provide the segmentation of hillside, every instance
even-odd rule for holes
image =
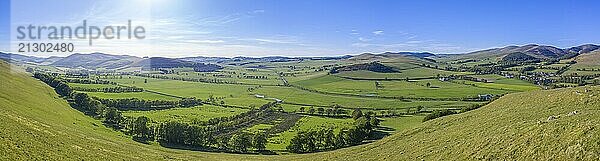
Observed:
[[[597,130],[600,126],[600,98],[600,87],[588,87],[510,94],[488,105],[473,111],[429,121],[416,128],[404,131],[370,144],[328,152],[300,155],[268,156],[224,154],[164,149],[156,145],[146,145],[132,141],[127,137],[102,126],[100,121],[88,117],[70,108],[64,100],[58,97],[52,89],[25,74],[8,72],[8,65],[2,61],[0,65],[1,86],[3,90],[0,94],[0,114],[2,118],[0,128],[9,130],[0,132],[1,160],[57,159],[62,160],[84,159],[89,160],[180,160],[213,160],[217,159],[238,160],[354,160],[412,160],[416,158],[430,160],[502,159],[535,160],[555,159],[560,160],[600,160],[600,135]]]
[[[114,55],[99,53],[92,53],[90,54],[73,54],[57,61],[51,64],[51,65],[59,67],[77,68],[81,67],[89,69],[95,69],[100,68],[113,69],[125,67],[131,64],[143,60],[137,57],[124,55]]]
[[[563,49],[552,46],[541,45],[533,44],[528,45],[520,46],[509,46],[478,51],[473,52],[464,54],[450,56],[447,58],[458,60],[464,59],[483,60],[499,60],[508,55],[514,53],[522,53],[535,58],[540,59],[561,59],[568,58],[593,51],[599,49],[600,46],[588,44]]]
[[[600,65],[600,50],[596,50],[596,51],[580,55],[574,58],[574,59],[577,63],[575,64],[580,65]]]

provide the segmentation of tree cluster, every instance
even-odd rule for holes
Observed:
[[[110,107],[114,107],[121,110],[138,110],[161,109],[166,109],[180,107],[190,107],[202,105],[203,103],[201,99],[193,98],[186,98],[179,100],[144,100],[136,98],[128,98],[124,99],[99,99],[101,103],[105,105]]]
[[[71,89],[78,91],[91,92],[95,92],[112,93],[126,93],[137,92],[141,92],[145,91],[141,88],[135,87],[125,87],[117,86],[119,87],[115,87],[97,88],[90,88],[74,87]]]

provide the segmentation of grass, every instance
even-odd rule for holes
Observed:
[[[123,116],[136,117],[145,116],[149,118],[154,122],[158,123],[163,122],[173,121],[180,122],[191,123],[199,121],[206,121],[212,118],[233,116],[247,111],[249,111],[245,109],[233,108],[225,108],[216,106],[208,105],[203,105],[190,108],[177,108],[164,110],[142,111],[127,111],[123,112]]]
[[[87,84],[73,83],[69,83],[67,84],[71,87],[74,87],[90,89],[95,89],[106,88],[117,87],[117,85],[105,84]]]
[[[93,92],[84,92],[91,96],[92,96],[105,99],[117,99],[136,98],[146,100],[180,100],[180,98],[162,95],[154,93],[146,92],[145,90],[145,92],[125,93],[113,93]]]
[[[196,82],[169,80],[147,78],[132,76],[131,78],[115,79],[107,79],[121,84],[140,87],[145,89],[182,97],[194,97],[206,100],[212,96],[214,98],[221,98],[226,104],[249,107],[259,107],[268,102],[267,100],[259,99],[250,94],[247,90],[249,88],[258,86],[246,85],[222,84],[216,84]],[[147,83],[143,82],[147,79]]]
[[[524,91],[537,90],[541,88],[532,84],[521,80],[514,79],[510,79],[506,78],[508,79],[500,79],[496,80],[492,83],[488,83],[478,82],[463,80],[457,80],[451,81],[458,84],[460,84],[469,85],[477,87],[493,89],[505,90],[514,91],[512,92],[519,91]]]
[[[417,115],[413,116],[401,116],[388,118],[384,118],[381,120],[383,120],[380,124],[380,126],[390,128],[397,132],[397,131],[401,131],[415,127],[416,127],[421,124],[423,119],[426,116],[422,115]]]
[[[305,104],[308,106],[312,105],[319,106],[326,106],[330,107],[333,105],[338,104],[344,107],[353,108],[366,108],[389,109],[403,109],[409,107],[423,106],[428,107],[451,106],[466,106],[473,103],[472,102],[452,101],[412,101],[408,102],[395,99],[384,99],[369,97],[337,96],[339,95],[328,95],[305,91],[291,87],[262,87],[253,92],[267,97],[276,98],[284,101],[284,103],[300,103]]]
[[[383,79],[405,79],[407,78],[412,79],[416,79],[436,77],[438,74],[443,76],[452,75],[460,75],[473,74],[466,72],[457,72],[440,70],[428,68],[414,68],[416,69],[401,70],[400,73],[380,73],[368,71],[356,71],[342,72],[336,75],[345,77],[360,78],[367,78],[374,79],[372,78]]]
[[[501,94],[508,93],[509,91],[497,89],[481,88],[473,86],[440,81],[436,79],[421,80],[408,82],[406,81],[381,81],[359,80],[352,80],[328,75],[317,78],[296,82],[298,85],[316,90],[336,93],[340,93],[362,95],[371,95],[397,97],[420,98],[463,98],[476,97],[480,94]],[[380,83],[380,87],[376,87],[376,83]],[[429,83],[429,88],[427,85]]]

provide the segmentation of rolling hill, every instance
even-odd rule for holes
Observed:
[[[11,71],[22,71],[22,69],[10,70],[6,62],[0,61],[0,106],[0,128],[5,130],[0,131],[0,160],[422,160],[592,160],[600,160],[600,111],[600,87],[584,87],[509,94],[481,108],[461,114],[444,117],[426,122],[415,128],[405,130],[373,143],[333,151],[309,154],[270,156],[215,153],[168,149],[154,144],[148,145],[135,142],[128,137],[103,126],[101,122],[85,115],[73,109],[48,86],[24,73]]]
[[[143,60],[142,58],[132,56],[122,55],[113,55],[101,53],[81,54],[76,53],[68,56],[51,64],[53,66],[61,67],[76,68],[80,67],[88,69],[95,69],[100,68],[113,69],[122,68]]]
[[[520,46],[508,46],[500,48],[496,48],[484,50],[463,54],[449,56],[448,58],[457,60],[466,59],[471,59],[478,60],[489,59],[497,61],[501,60],[505,56],[515,53],[520,53],[539,59],[563,59],[573,57],[578,55],[583,54],[596,50],[600,48],[600,46],[596,45],[589,44],[573,47],[562,49],[552,46],[541,45],[533,44],[528,45]]]

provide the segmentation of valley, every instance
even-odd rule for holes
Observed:
[[[506,94],[572,86],[592,85],[598,82],[599,71],[595,72],[593,63],[588,62],[596,47],[585,45],[587,53],[580,53],[570,57],[549,58],[543,57],[536,61],[517,58],[506,59],[502,56],[511,56],[512,52],[532,52],[530,58],[534,58],[542,46],[532,49],[497,49],[497,57],[485,58],[481,63],[470,58],[477,57],[477,53],[462,55],[442,56],[422,54],[400,53],[365,54],[349,57],[335,57],[322,59],[274,57],[258,58],[226,58],[196,59],[184,58],[192,61],[164,58],[139,58],[128,56],[116,56],[104,54],[76,54],[49,64],[43,62],[42,58],[30,59],[8,59],[29,72],[44,74],[45,83],[65,82],[63,86],[51,84],[58,90],[68,90],[71,94],[64,95],[74,108],[96,119],[103,120],[105,125],[142,143],[157,144],[167,148],[195,149],[202,151],[238,153],[282,154],[324,151],[370,142],[410,129],[421,126],[424,117],[436,118],[439,112],[462,113],[481,107]],[[358,141],[330,145],[323,142],[299,149],[294,149],[294,140],[307,133],[318,132],[314,135],[327,135],[333,140],[356,135]],[[197,143],[185,141],[181,142],[167,138],[168,133],[160,134],[171,124],[176,127],[189,127],[200,128],[200,135],[210,138]],[[366,134],[348,133],[362,120],[366,120]],[[236,143],[235,137],[246,137],[260,142],[256,145]],[[100,104],[78,105],[78,96]],[[213,67],[208,70],[200,70],[196,64]],[[117,69],[104,64],[121,64]],[[123,57],[136,62],[123,63]],[[235,126],[224,125],[229,120]],[[229,130],[210,130],[223,127]],[[131,71],[134,66],[142,68]],[[66,67],[62,64],[76,65]]]

